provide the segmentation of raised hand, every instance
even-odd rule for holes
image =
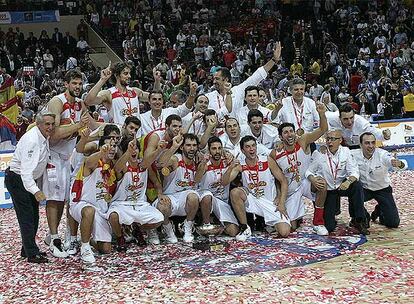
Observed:
[[[273,58],[277,63],[280,59],[281,55],[281,49],[282,49],[280,41],[278,41],[275,43],[275,47],[273,51]]]
[[[153,72],[153,77],[155,82],[161,82],[162,77],[161,76],[161,72],[157,70],[154,67]]]
[[[108,65],[105,69],[101,70],[101,76],[100,74],[101,81],[102,79],[105,83],[107,81],[111,78],[112,74],[111,67],[111,62],[110,60]]]
[[[177,149],[183,144],[183,136],[180,134],[176,135],[173,139],[173,147]]]
[[[232,84],[229,82],[225,82],[224,85],[224,87],[226,94],[231,94],[231,92]]]
[[[325,104],[318,102],[316,102],[316,109],[319,114],[322,114],[326,112],[326,108]]]
[[[159,140],[158,144],[157,145],[157,150],[162,150],[166,149],[167,145],[168,147],[168,142],[164,140]]]
[[[128,145],[127,152],[131,155],[133,155],[137,153],[137,144],[135,139],[134,139],[130,141]]]
[[[81,117],[80,122],[80,123],[82,127],[89,126],[91,122],[92,118],[89,114],[88,112],[84,112]]]
[[[386,129],[382,131],[383,136],[385,140],[389,140],[391,137],[391,131],[388,129]]]
[[[86,139],[90,136],[91,132],[91,129],[87,127],[84,127],[86,128],[81,129],[79,133],[79,135],[82,137],[80,138]]]

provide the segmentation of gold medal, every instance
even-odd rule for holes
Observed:
[[[108,203],[110,203],[112,198],[112,195],[110,193],[106,193],[104,196],[104,200]]]
[[[297,129],[296,133],[298,136],[302,136],[305,132],[304,133],[304,129],[300,128],[298,129]]]
[[[162,175],[164,176],[168,176],[170,173],[170,169],[167,167],[163,167],[161,170]]]
[[[301,179],[300,175],[298,174],[297,173],[295,179],[297,183],[299,183]]]

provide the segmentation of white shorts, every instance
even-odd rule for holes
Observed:
[[[187,214],[185,209],[186,205],[186,201],[187,197],[190,194],[194,194],[198,196],[196,197],[200,197],[196,191],[192,190],[186,190],[177,193],[165,195],[171,200],[171,216],[186,216]],[[158,203],[158,198],[153,204],[154,207],[157,207]]]
[[[56,177],[52,177],[48,175],[48,170],[45,170],[42,181],[42,189],[45,195],[47,200],[62,201],[69,201],[70,185],[70,179],[71,181],[70,172],[71,168],[70,159],[66,159],[62,158],[60,154],[54,151],[50,151],[50,158],[49,163],[53,165],[56,170]]]
[[[127,205],[131,202],[117,201],[112,202],[107,213],[107,218],[109,220],[110,214],[114,212],[118,214],[120,224],[129,225],[133,223],[138,223],[142,225],[147,224],[156,224],[164,221],[164,217],[162,213],[157,209],[146,202],[140,202],[140,204],[134,205]]]
[[[287,197],[285,205],[286,205],[286,209],[291,221],[304,217],[306,210],[305,205],[303,199],[305,197],[311,200],[315,200],[316,194],[311,192],[311,184],[308,179],[304,179],[298,189]]]
[[[200,194],[200,200],[207,196],[211,196],[212,198],[212,208],[211,213],[215,213],[214,214],[223,225],[226,221],[228,223],[232,223],[238,225],[238,222],[236,217],[229,203],[227,203],[224,201],[215,197],[211,192],[206,190],[202,190]]]
[[[74,219],[80,224],[82,219],[82,209],[88,206],[95,208],[95,214],[92,232],[92,237],[95,241],[104,242],[112,242],[112,233],[111,228],[107,220],[106,216],[106,212],[102,212],[102,208],[100,208],[89,203],[81,201],[82,202],[73,203],[70,205],[69,212]]]
[[[280,223],[285,223],[290,225],[290,220],[284,216],[278,211],[276,211],[276,207],[277,208],[273,202],[264,198],[257,198],[250,193],[247,194],[247,199],[245,203],[246,212],[253,213],[260,216],[264,217],[265,223],[267,225],[273,226]]]

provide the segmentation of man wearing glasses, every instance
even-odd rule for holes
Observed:
[[[352,157],[349,148],[341,146],[342,134],[341,130],[330,130],[326,136],[326,140],[327,150],[323,152],[315,151],[313,155],[313,159],[306,173],[306,177],[314,184],[318,177],[322,177],[326,180],[327,186],[327,193],[324,211],[324,216],[325,226],[329,232],[333,231],[337,224],[335,217],[337,209],[337,201],[339,197],[347,197],[349,201],[349,211],[351,218],[351,225],[355,227],[359,233],[366,235],[369,234],[367,227],[364,205],[364,199],[362,186],[359,180],[359,171],[354,159]]]

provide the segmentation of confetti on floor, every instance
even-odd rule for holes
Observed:
[[[182,244],[177,245],[151,246],[144,248],[132,246],[125,256],[117,253],[98,257],[98,263],[103,270],[98,273],[86,273],[80,269],[79,256],[64,260],[51,259],[51,263],[44,265],[29,264],[20,257],[20,239],[18,226],[13,210],[0,210],[0,270],[2,282],[0,286],[0,303],[202,303],[355,303],[411,303],[414,295],[414,235],[413,231],[414,191],[412,187],[414,172],[408,171],[393,174],[392,178],[395,197],[400,211],[401,225],[399,229],[389,229],[372,223],[368,239],[351,234],[345,225],[349,220],[345,199],[340,217],[340,228],[334,236],[325,238],[314,235],[309,228],[311,207],[306,217],[304,227],[287,239],[279,239],[266,235],[257,235],[245,244],[238,244],[232,241],[226,251],[211,253],[196,251]],[[47,226],[43,207],[38,241],[42,250],[46,250],[43,240]],[[370,201],[366,206],[371,212],[376,204]]]

